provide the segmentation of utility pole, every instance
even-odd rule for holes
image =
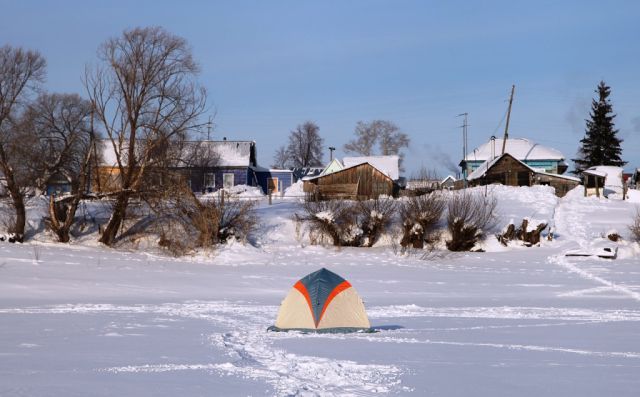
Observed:
[[[466,112],[458,115],[457,117],[464,117],[463,122],[462,128],[463,142],[462,148],[463,152],[463,163],[462,161],[463,166],[462,175],[464,183],[464,187],[467,188],[467,164],[466,160],[467,152],[467,145],[468,123],[468,113]]]
[[[506,153],[505,152],[507,139],[508,139],[508,131],[512,106],[515,88],[515,85],[512,85],[511,93],[509,103],[506,121],[505,128],[504,139],[503,137],[502,154]]]
[[[212,127],[212,120],[211,116],[209,116],[207,124],[207,141],[211,140],[210,139],[210,135]]]
[[[330,151],[330,163],[333,159],[333,151],[337,149],[336,148],[331,146],[328,148]]]

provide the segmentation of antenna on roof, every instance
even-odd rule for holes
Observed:
[[[506,153],[505,152],[507,139],[508,139],[508,131],[512,106],[515,88],[515,85],[512,85],[511,93],[509,103],[506,122],[502,148],[502,154]]]
[[[207,141],[211,140],[210,139],[210,135],[212,127],[212,120],[211,116],[209,116],[207,124]]]
[[[463,167],[462,175],[464,183],[464,187],[466,187],[467,179],[467,165],[466,161],[467,153],[467,143],[468,113],[466,112],[458,115],[457,117],[464,116],[463,125],[461,126],[463,133],[463,163],[462,161]]]
[[[333,151],[337,149],[336,148],[332,146],[331,146],[328,148],[330,152],[330,163],[333,159]]]

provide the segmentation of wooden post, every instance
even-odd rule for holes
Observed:
[[[595,182],[596,196],[599,198],[600,197],[599,190],[598,176],[595,176]]]
[[[269,189],[268,197],[268,201],[269,205],[272,205],[272,191],[273,190]]]
[[[509,103],[506,121],[502,149],[502,154],[504,154],[506,149],[506,144],[508,137],[508,132],[510,120],[511,110],[512,106],[515,87],[515,85],[512,85],[511,93]]]

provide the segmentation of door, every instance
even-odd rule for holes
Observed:
[[[278,188],[279,186],[278,179],[277,177],[275,178],[267,178],[267,193],[271,192],[272,193],[276,193],[280,190]]]

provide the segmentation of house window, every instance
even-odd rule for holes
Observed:
[[[215,188],[215,174],[213,173],[205,173],[204,176],[204,186],[206,189],[211,188]]]
[[[227,173],[223,174],[223,187],[226,188],[230,188],[234,186],[234,174],[230,173]]]

